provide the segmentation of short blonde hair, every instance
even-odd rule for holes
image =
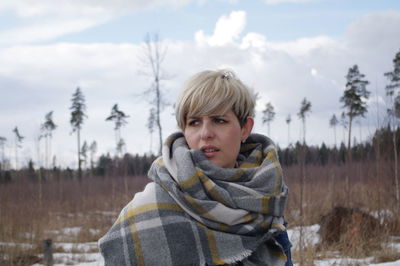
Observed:
[[[215,113],[224,114],[230,110],[234,112],[238,119],[242,127],[248,116],[254,116],[255,96],[251,90],[239,80],[231,70],[222,69],[215,71],[204,71],[196,74],[189,79],[186,83],[176,105],[176,109],[175,113],[177,122],[179,127],[184,130],[188,116],[196,117]]]

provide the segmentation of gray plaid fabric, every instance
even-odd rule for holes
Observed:
[[[273,238],[273,234],[284,229],[282,217],[288,191],[284,183],[276,149],[271,140],[263,135],[252,134],[242,146],[237,162],[238,168],[221,168],[211,163],[201,151],[189,149],[182,133],[175,133],[166,140],[163,149],[163,155],[154,162],[149,172],[149,176],[154,182],[148,184],[143,192],[136,194],[134,198],[123,210],[115,223],[106,235],[98,241],[106,265],[221,265],[234,264],[239,262],[243,265],[284,265],[286,258],[280,246]]]

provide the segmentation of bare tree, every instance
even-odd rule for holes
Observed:
[[[155,110],[156,109],[152,108],[150,110],[149,119],[148,117],[147,127],[149,131],[150,135],[150,148],[149,150],[151,154],[152,152],[152,142],[155,123]]]
[[[147,34],[145,40],[145,44],[143,48],[143,57],[141,59],[145,66],[146,70],[145,74],[151,77],[152,81],[151,88],[144,93],[151,94],[151,103],[154,109],[154,121],[159,133],[159,154],[161,154],[163,140],[162,136],[161,113],[166,104],[163,98],[163,95],[161,87],[161,81],[166,79],[165,75],[162,69],[162,64],[165,58],[167,49],[165,45],[160,41],[158,34]]]
[[[333,114],[329,122],[331,128],[332,126],[334,133],[334,144],[336,148],[337,146],[336,130],[336,127],[339,122],[339,121],[336,116],[337,115]]]
[[[121,128],[127,124],[126,118],[130,117],[123,112],[124,111],[119,110],[118,105],[119,104],[115,104],[112,108],[110,116],[106,118],[106,121],[113,121],[115,124],[114,131],[115,129],[115,136],[116,146],[117,156],[121,155],[122,149],[118,148],[120,147],[120,143],[122,139],[121,134]]]
[[[272,104],[269,101],[266,105],[264,110],[263,111],[263,115],[262,120],[263,124],[267,123],[268,131],[268,136],[270,136],[270,125],[273,120],[274,120],[275,116],[274,108]]]
[[[17,171],[18,167],[18,149],[22,147],[21,145],[24,138],[24,137],[20,135],[18,128],[19,127],[15,127],[13,130],[13,131],[15,134],[15,168]]]

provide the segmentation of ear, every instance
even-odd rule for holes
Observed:
[[[247,139],[251,133],[252,129],[254,125],[254,121],[253,117],[249,116],[246,118],[246,122],[243,124],[242,129],[242,141]]]

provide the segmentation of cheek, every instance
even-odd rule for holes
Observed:
[[[184,132],[184,136],[188,145],[190,149],[196,149],[196,140],[195,142],[196,137],[195,137],[194,133],[189,130],[185,130]]]

